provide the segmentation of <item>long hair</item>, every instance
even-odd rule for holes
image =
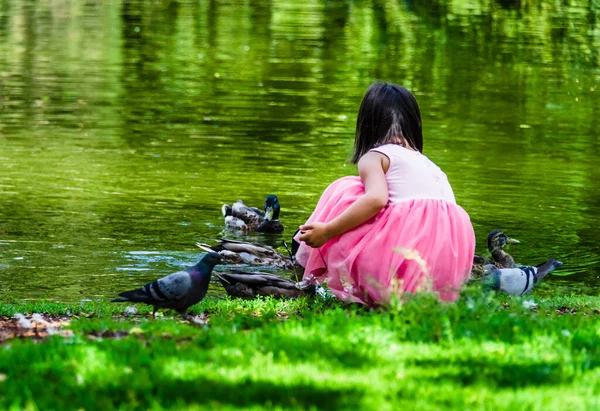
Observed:
[[[422,129],[420,111],[416,99],[406,88],[396,85],[383,82],[376,82],[371,85],[364,96],[358,113],[353,157],[351,162],[356,164],[362,156],[371,149],[385,144],[401,142],[420,152],[423,151]]]

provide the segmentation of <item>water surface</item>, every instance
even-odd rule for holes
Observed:
[[[519,263],[534,264],[553,256],[566,263],[538,292],[597,294],[600,289],[600,218],[599,123],[600,109],[600,6],[595,1],[546,2],[476,1],[363,1],[343,2],[276,0],[263,2],[183,1],[0,1],[0,298],[72,300],[107,297],[198,261],[197,241],[208,242],[222,236],[221,204],[239,199],[259,207],[269,192],[280,197],[285,236],[308,217],[321,192],[333,179],[357,172],[349,163],[356,113],[365,89],[377,78],[401,84],[415,92],[423,114],[425,153],[448,174],[459,203],[470,213],[483,254],[487,232],[498,227],[522,242],[510,250]],[[258,236],[254,240],[279,241]]]

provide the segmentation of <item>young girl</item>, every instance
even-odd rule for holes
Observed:
[[[304,280],[316,283],[326,283],[335,295],[342,300],[376,305],[387,303],[392,294],[412,293],[422,290],[437,292],[442,300],[451,301],[456,299],[462,283],[469,277],[474,256],[475,236],[468,214],[457,204],[446,174],[422,153],[423,147],[420,111],[414,96],[405,88],[388,83],[374,83],[368,90],[360,106],[357,121],[353,162],[358,164],[359,177],[344,177],[332,183],[324,192],[311,216],[296,237],[301,243],[295,258],[305,269]]]

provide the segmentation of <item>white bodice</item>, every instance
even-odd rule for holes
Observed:
[[[446,175],[439,167],[420,152],[411,150],[395,144],[386,144],[370,150],[384,154],[389,158],[390,164],[386,175],[386,179],[388,184],[389,202],[393,204],[403,201],[417,199],[441,199],[456,204],[453,192]]]

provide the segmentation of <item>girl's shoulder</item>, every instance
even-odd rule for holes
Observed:
[[[403,146],[395,144],[387,144],[372,149],[369,151],[374,151],[385,155],[390,161],[390,165],[395,164],[399,165],[403,163],[403,168],[409,167],[410,168],[416,168],[428,170],[435,172],[443,172],[440,167],[425,155],[418,151],[403,147]]]
[[[369,150],[381,153],[385,155],[390,159],[395,158],[409,156],[422,156],[422,153],[416,150],[409,149],[397,144],[386,144],[374,148]]]

